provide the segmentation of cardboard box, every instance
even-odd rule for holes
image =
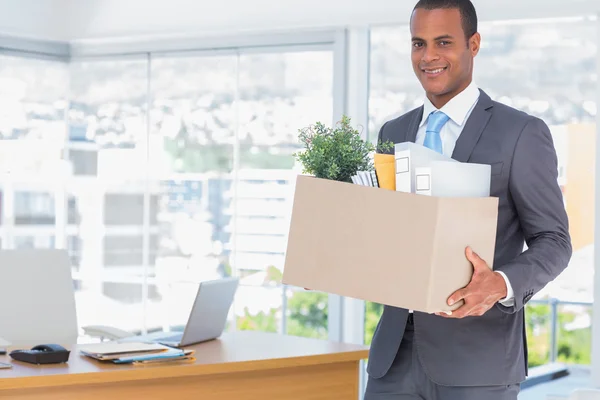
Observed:
[[[430,313],[457,309],[461,304],[447,307],[447,299],[454,291],[468,285],[472,275],[472,265],[465,257],[465,249],[468,244],[492,267],[496,237],[498,198],[458,198],[425,196],[298,175],[296,185],[283,278],[284,284]]]

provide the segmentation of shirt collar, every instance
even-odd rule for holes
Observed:
[[[463,125],[468,114],[479,98],[480,93],[477,86],[473,81],[465,90],[464,90],[453,98],[439,110],[443,112],[453,121],[459,126]],[[425,96],[423,115],[421,122],[419,126],[423,126],[426,122],[430,114],[437,109],[426,96]]]

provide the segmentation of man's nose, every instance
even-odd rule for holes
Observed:
[[[439,55],[435,47],[430,46],[426,46],[424,50],[422,58],[423,63],[428,64],[435,61],[439,59]]]

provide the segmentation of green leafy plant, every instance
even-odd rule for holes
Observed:
[[[390,141],[382,142],[381,141],[377,144],[376,151],[377,153],[388,154],[393,154],[395,149],[395,145],[394,143]]]
[[[387,152],[394,147],[392,142],[380,143],[376,146],[369,142],[362,139],[359,131],[351,126],[350,117],[345,116],[333,127],[328,127],[319,122],[300,130],[299,139],[304,146],[304,151],[293,154],[303,167],[303,173],[313,175],[318,178],[347,182],[352,182],[351,177],[359,171],[369,171],[374,169],[373,161],[371,156],[373,152]]]

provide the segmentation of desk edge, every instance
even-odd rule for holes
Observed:
[[[337,363],[358,362],[368,357],[368,349],[329,354],[316,355],[237,362],[228,362],[217,364],[197,364],[187,365],[183,364],[157,365],[142,365],[124,370],[112,369],[107,371],[61,374],[7,378],[0,378],[0,392],[18,389],[35,389],[64,386],[89,385],[130,381],[141,381],[145,380],[213,375],[227,373],[239,373],[272,369],[292,368]]]

